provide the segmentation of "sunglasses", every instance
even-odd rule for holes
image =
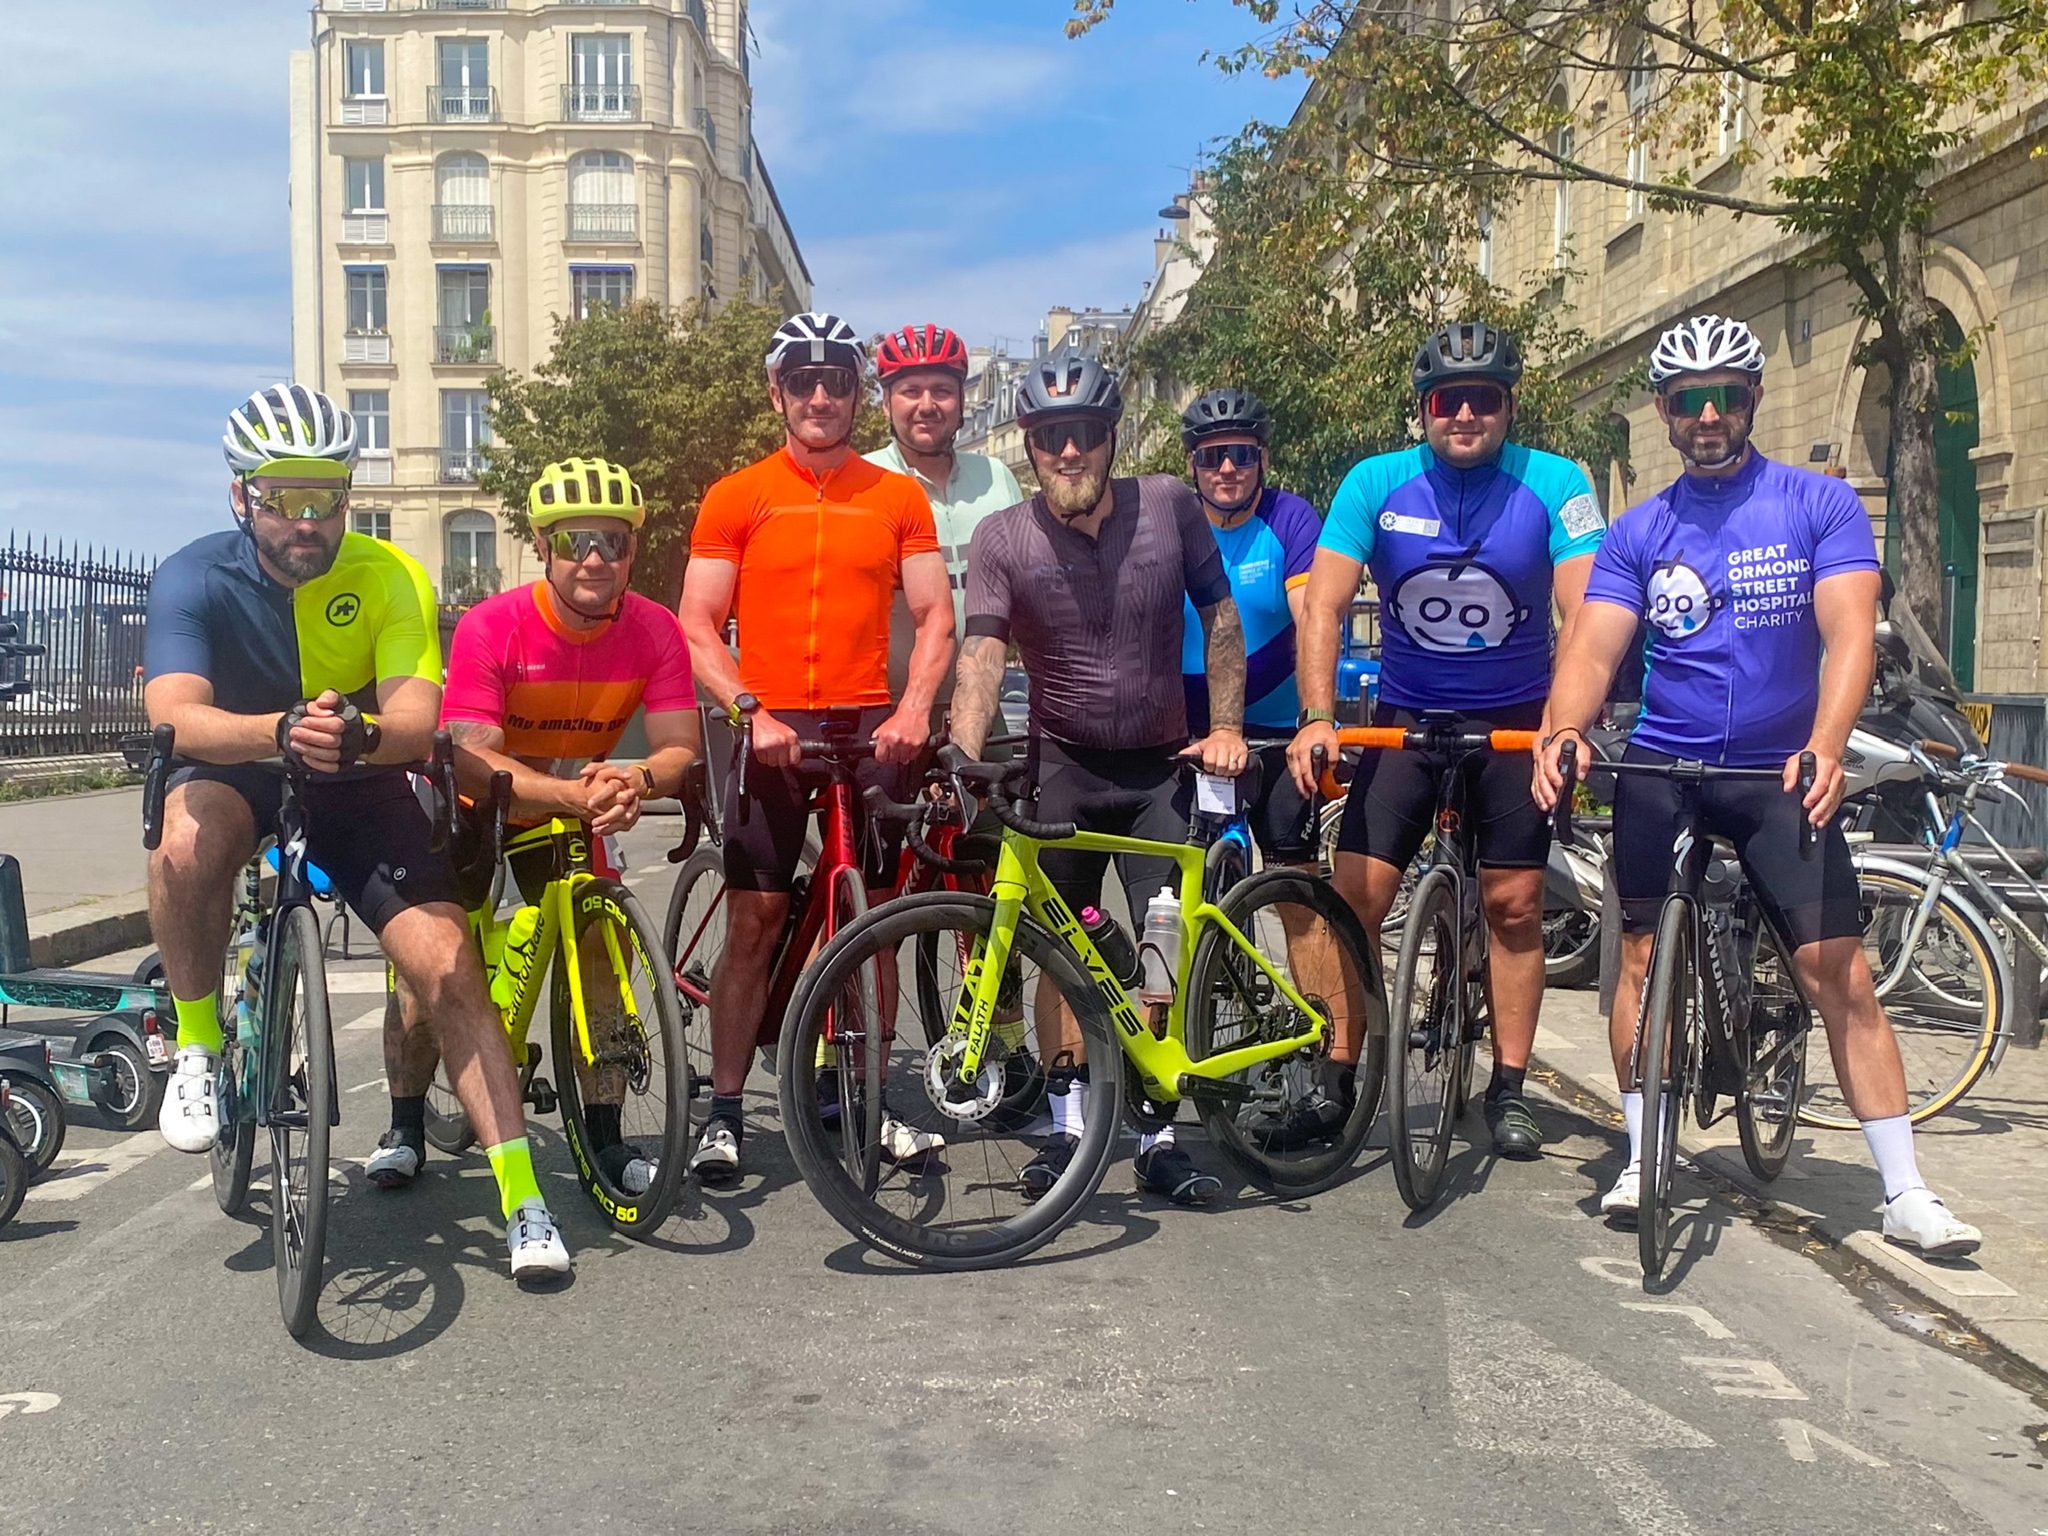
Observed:
[[[246,493],[256,506],[273,518],[287,522],[329,521],[346,511],[349,503],[349,492],[347,486],[325,486],[321,487],[275,487],[259,492],[246,486]]]
[[[1753,387],[1739,382],[1677,388],[1667,392],[1664,397],[1673,415],[1686,418],[1695,418],[1701,415],[1707,405],[1712,404],[1719,415],[1747,412],[1754,404],[1755,394]]]
[[[1446,420],[1455,418],[1467,408],[1475,418],[1496,415],[1505,408],[1507,393],[1496,384],[1472,384],[1443,386],[1430,390],[1425,399],[1426,410],[1431,417]]]
[[[1081,453],[1088,453],[1105,443],[1111,434],[1111,427],[1106,423],[1092,418],[1041,424],[1028,430],[1025,436],[1032,447],[1050,456],[1059,456],[1070,442]]]
[[[632,534],[624,530],[577,530],[553,530],[547,536],[549,547],[555,557],[580,564],[594,551],[607,563],[616,563],[626,558],[632,548]]]
[[[854,396],[858,382],[852,370],[840,367],[813,366],[791,369],[780,375],[780,384],[785,397],[808,400],[821,385],[832,399],[843,400]]]
[[[1263,449],[1256,444],[1239,443],[1235,444],[1201,446],[1192,451],[1196,469],[1210,471],[1218,470],[1228,464],[1239,469],[1250,469],[1258,466]]]

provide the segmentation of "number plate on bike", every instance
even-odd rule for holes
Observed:
[[[1200,813],[1219,816],[1233,816],[1237,809],[1237,787],[1235,779],[1198,773],[1196,780],[1196,806]]]

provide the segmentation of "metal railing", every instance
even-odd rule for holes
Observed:
[[[494,122],[498,116],[496,92],[494,88],[450,87],[433,86],[428,89],[428,112],[430,121],[437,123]]]
[[[572,204],[567,209],[567,239],[574,241],[630,240],[637,238],[637,206],[632,204]]]
[[[630,122],[641,117],[641,88],[636,85],[589,85],[572,84],[561,87],[562,113],[565,120],[581,122]]]
[[[437,11],[457,11],[498,10],[507,8],[506,0],[421,0],[422,8]]]
[[[434,204],[432,210],[434,238],[439,241],[493,241],[494,209],[490,204]]]
[[[435,360],[439,364],[495,365],[496,361],[495,328],[489,325],[474,324],[465,326],[436,326],[435,331]]]
[[[37,757],[112,750],[120,737],[148,730],[142,699],[143,633],[154,559],[118,552],[29,546],[11,536],[0,556],[0,625],[24,646],[44,648],[41,655],[0,658],[0,757]]]
[[[443,567],[439,598],[442,605],[448,607],[469,607],[497,594],[501,589],[501,573],[497,568],[464,564],[450,564]]]
[[[458,448],[442,447],[441,452],[440,478],[443,483],[458,484],[475,483],[483,466],[484,454],[481,448]]]

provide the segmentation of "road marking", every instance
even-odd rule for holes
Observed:
[[[1789,1457],[1796,1462],[1813,1463],[1819,1459],[1816,1441],[1866,1467],[1877,1469],[1889,1468],[1888,1462],[1802,1420],[1782,1417],[1774,1422]]]
[[[127,1295],[121,1306],[133,1310],[135,1270],[141,1265],[159,1274],[168,1255],[197,1239],[202,1231],[210,1230],[217,1244],[231,1239],[232,1226],[202,1220],[212,1212],[213,1201],[199,1197],[195,1188],[180,1191],[153,1203],[44,1271],[33,1286],[22,1288],[0,1312],[0,1332],[51,1330],[99,1306],[110,1292]]]
[[[1709,1339],[1724,1340],[1735,1337],[1733,1332],[1703,1308],[1695,1305],[1636,1301],[1627,1301],[1620,1304],[1626,1309],[1641,1312],[1677,1315],[1690,1322]]]
[[[1974,1265],[1966,1268],[1950,1268],[1932,1264],[1905,1248],[1885,1241],[1877,1232],[1859,1231],[1848,1238],[1845,1244],[1881,1262],[1902,1266],[1927,1283],[1949,1294],[1961,1297],[2015,1297],[2018,1293],[2012,1286]]]
[[[54,1169],[28,1188],[26,1200],[59,1201],[75,1200],[140,1163],[170,1148],[154,1131],[132,1133],[124,1142],[83,1154],[76,1160]]]
[[[382,969],[357,972],[329,972],[327,979],[327,990],[331,996],[349,994],[375,994],[381,997],[386,993],[386,981]]]
[[[384,1079],[380,1077],[371,1079],[347,1089],[346,1092],[350,1094],[361,1093],[382,1086]]]
[[[1638,1285],[1641,1272],[1639,1264],[1625,1259],[1610,1257],[1592,1256],[1579,1259],[1580,1267],[1588,1273],[1609,1283],[1621,1286],[1634,1287]]]
[[[58,1394],[36,1391],[21,1391],[0,1395],[0,1419],[18,1412],[24,1416],[46,1413],[57,1407],[63,1401]]]
[[[1805,1401],[1808,1395],[1798,1387],[1772,1361],[1701,1356],[1681,1356],[1681,1362],[1701,1370],[1719,1395]]]
[[[1535,1048],[1547,1056],[1554,1053],[1565,1053],[1582,1051],[1589,1048],[1551,1031],[1546,1025],[1538,1024],[1534,1044]]]

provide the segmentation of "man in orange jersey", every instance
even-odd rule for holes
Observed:
[[[849,440],[866,375],[866,351],[847,323],[830,314],[798,314],[778,328],[766,360],[771,401],[786,423],[786,444],[773,455],[723,478],[706,493],[696,523],[679,611],[699,685],[739,723],[751,727],[750,813],[739,817],[734,776],[728,776],[724,850],[727,938],[712,977],[713,1095],[709,1120],[689,1166],[708,1182],[730,1182],[739,1174],[743,1085],[759,1027],[769,967],[787,915],[792,880],[803,848],[811,786],[798,777],[799,741],[837,732],[876,745],[867,777],[900,799],[902,770],[921,756],[935,694],[953,658],[953,605],[929,500],[915,481],[864,461]],[[887,667],[891,606],[900,586],[916,627],[907,683],[892,711]],[[906,1158],[930,1149],[906,1128],[884,1119],[884,1154]],[[719,633],[730,614],[739,620],[739,655],[729,653]],[[885,884],[888,871],[872,868],[869,885]]]

